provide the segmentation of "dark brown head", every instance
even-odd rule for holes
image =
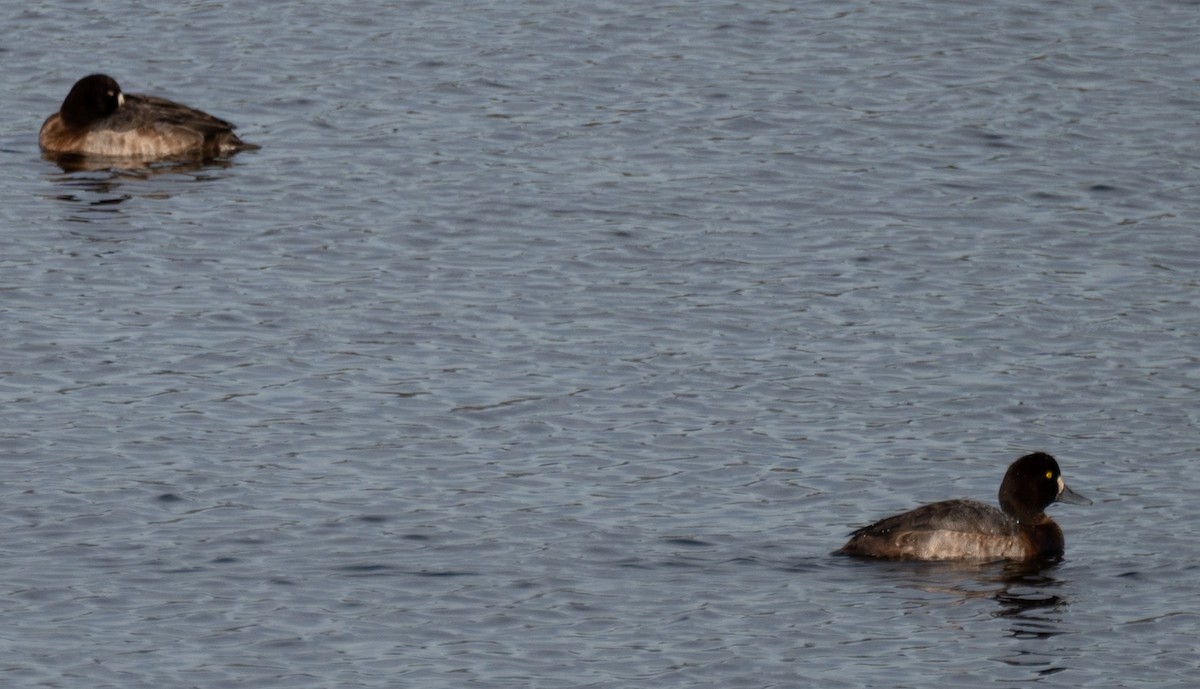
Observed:
[[[94,74],[83,78],[76,82],[61,106],[60,116],[65,124],[71,127],[82,127],[108,116],[117,111],[124,104],[124,97],[117,82],[111,77],[101,74]]]
[[[1022,522],[1030,522],[1043,513],[1046,507],[1056,501],[1090,505],[1091,501],[1071,491],[1064,482],[1057,461],[1049,454],[1037,452],[1021,457],[1010,466],[1002,482],[999,493],[999,502],[1003,511]]]

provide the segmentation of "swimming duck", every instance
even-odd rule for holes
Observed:
[[[876,558],[919,560],[1027,560],[1062,557],[1065,539],[1060,528],[1043,510],[1054,501],[1089,505],[1090,501],[1073,491],[1064,483],[1056,458],[1041,451],[1020,457],[1007,470],[999,490],[1000,509],[974,500],[948,500],[925,505],[881,520],[853,532],[847,543],[835,553]]]
[[[76,82],[63,102],[59,111],[49,116],[42,125],[39,136],[39,146],[48,155],[71,156],[97,156],[146,160],[213,158],[260,147],[244,142],[233,133],[234,125],[194,108],[159,97],[124,93],[112,77],[102,74],[92,74]]]

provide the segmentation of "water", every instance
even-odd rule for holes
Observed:
[[[0,496],[0,679],[6,687],[793,687],[893,687],[1027,683],[1069,687],[1158,687],[1191,684],[1196,668],[1196,486],[1197,284],[1197,16],[1190,5],[783,4],[443,3],[284,5],[50,2],[11,11],[4,74],[0,367],[4,480]],[[1050,570],[864,563],[829,556],[853,527],[917,503],[956,496],[992,500],[1006,464],[1033,448],[1057,454],[1069,483],[1096,504],[1052,507],[1067,536],[1067,560]],[[201,170],[63,172],[38,156],[35,131],[78,77],[102,69],[130,90],[172,97],[231,120],[262,149]]]

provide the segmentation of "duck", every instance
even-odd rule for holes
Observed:
[[[853,532],[848,540],[835,554],[891,560],[948,561],[1021,561],[1061,559],[1065,544],[1062,530],[1044,511],[1052,503],[1092,504],[1090,500],[1071,490],[1065,483],[1056,459],[1046,452],[1035,452],[1016,459],[1004,475],[999,491],[1000,509],[975,500],[955,499],[928,504],[880,520]]]
[[[116,80],[105,74],[91,74],[80,79],[74,84],[57,112],[46,118],[39,132],[39,147],[49,156],[76,156],[118,158],[143,160],[212,159],[259,147],[243,141],[235,133],[233,124],[197,109],[160,97],[123,92]]]

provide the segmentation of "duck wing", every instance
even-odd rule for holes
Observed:
[[[914,533],[938,531],[971,533],[1010,534],[1016,533],[1018,525],[1015,521],[993,506],[973,500],[957,499],[927,504],[909,511],[883,519],[855,531],[852,536],[863,534],[883,535],[899,531]]]
[[[229,122],[192,107],[163,98],[141,94],[124,94],[124,104],[105,121],[105,126],[116,134],[135,133],[129,140],[144,148],[144,155],[156,156],[186,153],[217,155],[257,146],[243,142],[233,132],[235,126]]]
[[[990,505],[970,500],[949,500],[923,506],[879,521],[855,531],[838,553],[871,557],[897,559],[936,560],[1021,558],[1024,554],[1019,523]]]

